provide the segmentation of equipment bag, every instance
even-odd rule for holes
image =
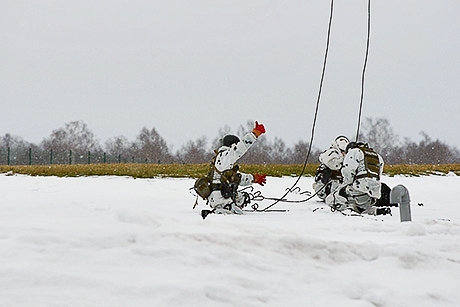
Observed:
[[[202,177],[201,177],[196,180],[194,185],[194,189],[198,195],[202,198],[206,200],[208,198],[212,191],[211,185],[212,183],[212,178],[207,175]]]
[[[375,151],[366,144],[363,144],[357,147],[363,152],[364,156],[364,162],[365,170],[364,172],[360,172],[356,177],[356,178],[360,178],[367,177],[376,178],[378,181],[380,178],[380,168],[381,166],[378,155]]]
[[[209,197],[213,190],[213,185],[212,183],[214,175],[214,170],[218,171],[215,167],[215,161],[217,157],[219,151],[215,150],[215,154],[216,154],[210,163],[209,166],[208,174],[204,176],[199,178],[195,181],[194,188],[194,189],[199,196],[205,200]]]

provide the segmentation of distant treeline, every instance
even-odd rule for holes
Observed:
[[[210,161],[214,155],[213,151],[219,147],[222,137],[230,132],[230,128],[226,126],[219,130],[215,139],[209,145],[206,138],[202,137],[188,142],[179,150],[173,152],[155,128],[149,129],[143,127],[134,141],[130,141],[124,136],[115,137],[105,142],[104,147],[99,143],[93,133],[83,121],[75,121],[66,124],[61,128],[55,130],[39,144],[28,143],[18,136],[13,136],[7,133],[0,139],[0,164],[11,165],[86,164],[119,163],[189,164],[198,164]],[[383,156],[385,163],[394,165],[405,164],[447,164],[460,163],[460,151],[439,140],[433,140],[421,131],[423,138],[418,144],[406,138],[401,143],[386,119],[382,118],[373,119],[368,118],[364,121],[359,140],[366,142]],[[287,147],[283,140],[279,138],[269,141],[266,137],[262,136],[245,156],[240,161],[244,164],[304,164],[310,144],[306,141],[300,141],[291,148]],[[308,163],[317,163],[319,154],[326,148],[320,149],[313,147],[309,156]],[[252,129],[253,121],[249,121],[245,126],[241,125],[235,134],[241,136]]]

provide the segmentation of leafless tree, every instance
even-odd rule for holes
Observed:
[[[405,163],[410,164],[446,164],[455,163],[459,161],[459,156],[458,151],[450,147],[445,143],[438,140],[432,140],[425,132],[421,132],[423,138],[418,145],[407,138],[403,148],[402,153],[403,153],[402,157]]]
[[[273,143],[270,147],[269,145],[269,150],[268,154],[270,155],[272,163],[279,164],[285,164],[287,163],[289,158],[287,148],[285,142],[281,139],[277,137],[276,136]]]
[[[20,148],[26,148],[30,145],[29,143],[24,141],[21,137],[14,136],[8,133],[7,133],[2,137],[0,139],[0,147],[5,148],[15,148],[13,149]]]
[[[178,160],[182,163],[188,164],[193,163],[204,163],[208,162],[212,159],[213,153],[206,148],[207,141],[206,137],[202,137],[194,141],[190,141],[177,152],[176,156]]]
[[[170,152],[166,142],[154,128],[150,130],[144,127],[140,132],[136,139],[134,143],[133,150],[133,157],[140,162],[157,163],[170,163],[174,162],[174,159]]]
[[[395,147],[397,147],[399,142],[398,137],[394,132],[389,122],[386,118],[377,118],[375,119],[370,117],[365,119],[365,121],[363,125],[362,134],[360,134],[360,140],[370,144],[368,145],[381,154],[384,159],[388,158],[391,154]]]
[[[295,144],[292,150],[289,150],[289,158],[290,156],[289,162],[293,164],[301,164],[305,163],[305,158],[306,160],[309,148],[309,142],[300,141],[296,144]],[[320,150],[314,147],[311,148],[310,154],[308,158],[308,163],[319,163],[318,159],[319,155],[321,152]]]
[[[90,156],[91,152],[95,157],[97,153],[101,154],[101,148],[94,134],[83,121],[74,121],[67,123],[61,128],[52,131],[51,135],[43,140],[40,147],[50,156],[50,163],[90,163]],[[93,162],[97,161],[93,158]]]
[[[127,138],[123,136],[117,136],[106,141],[105,146],[105,150],[107,155],[108,161],[122,162],[128,160],[132,155],[132,147],[133,145],[129,142]]]
[[[43,140],[42,144],[45,149],[62,150],[73,150],[77,152],[84,151],[96,151],[101,149],[99,144],[93,133],[83,121],[74,121],[69,123],[66,123],[64,127],[54,130],[48,138]]]
[[[16,136],[7,133],[2,137],[0,139],[0,159],[1,163],[5,164],[9,163],[14,164],[28,164],[28,150],[32,145],[24,140],[20,137]]]

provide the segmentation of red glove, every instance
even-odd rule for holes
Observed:
[[[258,137],[262,134],[266,132],[265,129],[264,125],[263,124],[259,124],[256,120],[255,125],[255,127],[252,132],[253,132],[256,137]]]
[[[254,173],[256,174],[253,174],[254,179],[254,183],[257,183],[263,186],[266,182],[266,176],[267,176],[266,174],[262,175],[258,174],[259,173]]]

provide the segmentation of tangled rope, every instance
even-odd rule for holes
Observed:
[[[268,210],[270,206],[263,209],[259,211],[259,204],[257,203],[265,200],[269,200],[276,201],[276,203],[280,202],[289,203],[301,203],[306,202],[310,200],[329,185],[332,183],[329,181],[317,191],[313,194],[309,191],[301,191],[300,187],[296,187],[286,188],[286,192],[283,196],[283,198],[279,198],[265,197],[261,191],[253,191],[256,190],[252,186],[242,189],[241,192],[248,194],[250,202],[255,202],[251,204],[252,210],[247,210],[245,211],[260,212],[271,212],[275,211],[280,212],[284,212],[289,211],[284,209],[274,210],[275,209]],[[298,195],[304,195],[308,196],[304,199],[298,200],[289,200],[285,198],[289,193],[294,193]]]

